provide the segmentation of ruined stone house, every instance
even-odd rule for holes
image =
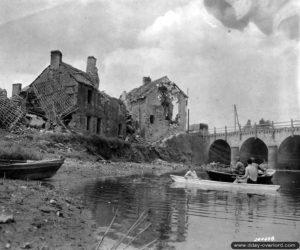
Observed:
[[[187,102],[188,96],[173,82],[169,80],[167,76],[165,76],[154,81],[152,81],[150,77],[143,77],[143,85],[134,89],[127,93],[124,91],[121,97],[132,117],[141,136],[150,142],[156,141],[173,132],[173,133],[186,130],[187,115]]]
[[[120,136],[124,137],[126,132],[126,127],[125,123],[126,119],[126,108],[123,102],[104,93],[99,91],[99,80],[98,71],[96,65],[96,58],[92,56],[88,57],[87,62],[86,72],[81,71],[62,61],[62,53],[59,51],[51,51],[50,64],[29,86],[21,90],[20,84],[13,84],[13,96],[19,95],[24,99],[27,112],[45,117],[48,124],[57,124],[62,123],[75,130],[84,131],[90,133],[99,134],[107,136]]]

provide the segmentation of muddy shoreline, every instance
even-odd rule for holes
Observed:
[[[104,177],[115,177],[135,175],[150,174],[159,175],[171,172],[180,172],[185,170],[186,166],[182,164],[168,163],[159,160],[152,164],[148,163],[83,161],[75,159],[66,159],[65,163],[53,178],[47,181],[29,181],[1,179],[0,184],[0,204],[2,223],[0,221],[0,249],[96,249],[97,244],[101,236],[96,234],[97,227],[92,218],[90,211],[84,207],[80,196],[69,192],[74,188],[83,184],[89,181]],[[5,222],[9,215],[12,219]]]

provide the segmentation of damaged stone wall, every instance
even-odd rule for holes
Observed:
[[[129,111],[133,118],[138,124],[139,130],[139,134],[149,142],[153,142],[158,140],[172,132],[179,131],[185,131],[186,127],[186,116],[187,96],[179,90],[180,89],[165,76],[162,80],[153,82],[150,81],[146,83],[139,88],[129,92],[129,97],[125,92],[122,96],[123,101],[124,100]],[[137,92],[137,97],[133,96]],[[147,89],[147,83],[150,88]],[[147,93],[144,95],[140,93]]]
[[[48,127],[54,124],[54,126],[58,125],[67,126],[74,131],[91,133],[113,137],[125,137],[126,133],[126,108],[122,102],[103,93],[98,90],[99,86],[99,79],[96,64],[96,58],[90,56],[87,60],[87,65],[86,72],[81,71],[62,61],[62,53],[59,51],[51,51],[50,64],[26,90],[21,91],[20,95],[26,100],[26,107],[29,112],[46,118]]]
[[[169,129],[170,121],[168,118],[168,113],[166,112],[166,108],[162,105],[158,97],[159,95],[158,91],[154,90],[152,93],[147,96],[145,104],[142,109],[142,113],[144,114],[144,121],[145,139],[149,141],[153,141],[160,137],[161,136],[167,133],[168,129]]]
[[[181,131],[185,131],[186,130],[187,118],[187,98],[180,94],[179,93],[177,97],[178,99],[178,124],[179,128]]]
[[[111,97],[101,92],[90,86],[81,83],[72,86],[73,81],[62,74],[61,74],[66,80],[70,80],[66,87],[64,87],[64,91],[68,94],[74,104],[77,108],[69,114],[63,117],[62,121],[70,128],[78,132],[85,132],[108,136],[109,137],[120,137],[125,138],[126,134],[126,107],[120,100]],[[28,94],[27,103],[26,105],[29,110],[33,110],[37,111],[32,113],[38,114],[43,117],[47,117],[47,112],[37,112],[41,107],[37,97],[31,90]]]
[[[119,100],[111,97],[91,87],[87,86],[83,84],[79,84],[78,88],[77,101],[78,110],[72,116],[69,126],[76,128],[82,131],[87,131],[91,133],[102,135],[109,137],[121,137],[125,138],[126,134],[126,108],[124,104]]]

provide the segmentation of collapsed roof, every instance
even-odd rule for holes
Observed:
[[[15,102],[5,97],[1,97],[0,100],[0,126],[1,128],[11,130],[17,126],[18,126],[22,119],[24,118],[25,114],[16,104]]]
[[[78,107],[72,95],[77,91],[75,86],[79,83],[98,89],[99,85],[99,79],[96,64],[96,58],[92,57],[88,57],[87,66],[87,72],[84,72],[62,61],[62,55],[60,51],[51,51],[51,58],[50,65],[46,68],[42,72],[27,89],[23,89],[22,92],[33,93],[37,99],[42,110],[46,113],[46,117],[51,121],[55,123],[60,122],[60,119],[76,111]]]
[[[185,98],[189,98],[188,97],[174,82],[170,81],[168,77],[164,76],[156,80],[148,82],[139,87],[134,89],[127,93],[126,98],[129,102],[135,102],[143,99],[148,95],[155,89],[160,87],[162,85],[166,87],[172,94],[176,94],[181,93]]]

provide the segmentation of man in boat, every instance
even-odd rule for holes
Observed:
[[[216,165],[215,161],[211,162],[209,165],[212,167],[216,167],[217,163]]]
[[[266,172],[267,166],[267,162],[266,164],[265,158],[262,164],[260,164],[260,165],[255,162],[255,158],[253,157],[249,158],[251,159],[253,163],[252,163],[258,170],[258,174],[265,174]]]
[[[184,175],[184,178],[198,179],[198,177],[196,171],[192,168],[194,167],[189,166],[188,169],[187,173]]]
[[[250,158],[252,161],[252,165],[256,166],[257,168],[258,166],[259,165],[255,162],[255,158],[254,157],[250,157]]]
[[[256,165],[254,164],[253,163],[252,159],[248,159],[247,162],[248,165],[247,166],[245,170],[245,175],[241,177],[237,177],[235,182],[240,183],[245,183],[245,182],[249,184],[255,184],[257,183],[258,173],[258,169]]]
[[[245,171],[245,167],[243,163],[241,162],[239,157],[237,157],[237,161],[235,166],[233,172],[238,175],[244,175]]]
[[[266,171],[268,168],[268,164],[264,158],[263,162],[259,165],[259,170],[263,171],[261,172],[266,172]]]

